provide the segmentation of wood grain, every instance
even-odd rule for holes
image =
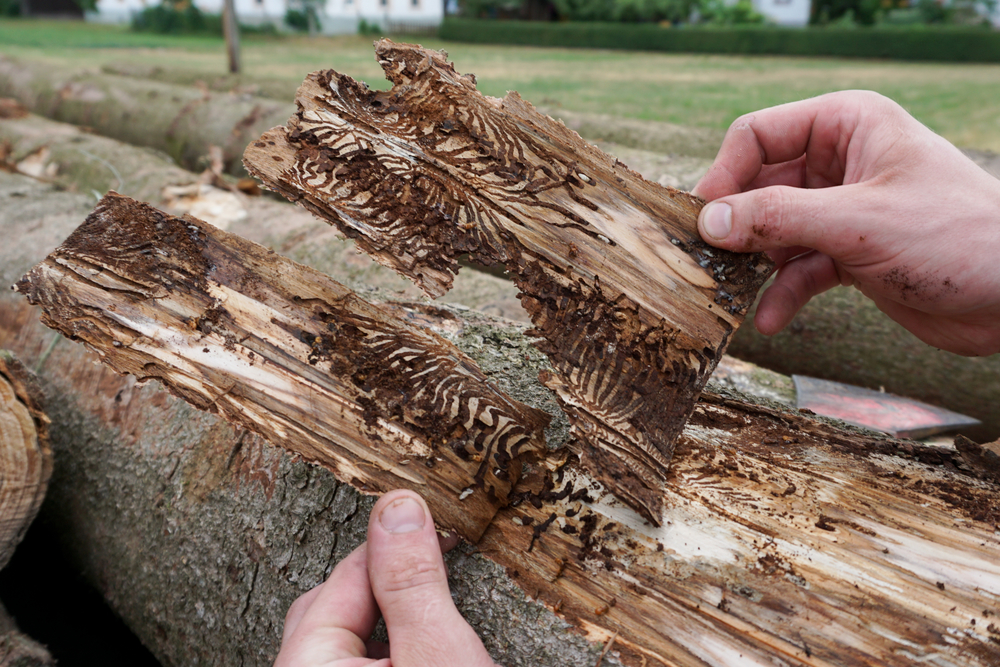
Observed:
[[[48,440],[48,419],[42,407],[42,395],[30,371],[15,357],[5,350],[0,350],[0,568],[6,565],[34,519],[45,496],[53,466],[52,455]]]
[[[547,451],[518,478],[475,549],[503,566],[528,595],[556,611],[595,642],[617,638],[612,649],[629,666],[833,665],[902,667],[917,664],[987,667],[1000,663],[1000,565],[1000,485],[970,476],[956,450],[888,439],[830,425],[801,414],[706,391],[685,426],[663,487],[664,523],[655,527],[620,501],[565,448]],[[194,655],[206,642],[187,638],[205,580],[198,568],[216,571],[224,591],[239,591],[203,607],[204,612],[227,621],[209,629],[229,646],[244,645],[268,621],[274,628],[288,607],[274,608],[272,591],[250,593],[267,576],[290,586],[284,548],[298,538],[299,524],[277,545],[259,531],[259,506],[271,492],[288,495],[263,517],[266,522],[296,521],[294,507],[307,506],[311,516],[325,516],[330,500],[310,484],[299,489],[276,472],[278,455],[257,438],[243,437],[207,416],[197,419],[169,396],[108,375],[83,346],[61,344],[46,362],[52,388],[91,417],[71,422],[64,447],[74,485],[61,501],[68,530],[86,531],[96,582],[113,577],[116,602],[153,639],[162,631]],[[72,317],[62,326],[111,361],[147,343],[120,334],[120,322],[102,339],[90,324],[150,301],[158,316],[191,296],[141,297],[139,287],[159,295],[161,288],[112,278],[115,272],[92,263],[76,280],[84,253],[77,249],[74,267],[58,284],[62,301],[103,288],[116,311],[49,308]],[[481,321],[464,332],[461,317],[425,309],[421,325],[453,335],[458,342],[512,366],[524,356],[521,332],[498,325],[484,338]],[[37,359],[48,344],[23,300],[2,302],[0,338]],[[225,350],[225,328],[200,331],[207,300],[185,318],[169,316],[177,340],[206,341]],[[134,598],[135,580],[181,607],[164,631],[147,618],[158,597]],[[451,488],[421,486],[436,512],[467,510]],[[125,269],[119,241],[90,227],[84,236],[113,255],[103,263]],[[150,246],[168,253],[183,245],[169,234],[191,232],[185,220],[166,218],[165,238]],[[318,377],[308,358],[312,345],[290,343],[282,349],[298,350],[296,371]],[[75,524],[78,498],[96,498],[104,505],[79,526]],[[219,415],[240,421],[233,407],[243,394],[236,388],[217,402]],[[235,361],[214,375],[221,390],[246,374]],[[489,603],[472,617],[485,634],[502,632],[487,619],[498,614]],[[273,266],[274,259],[240,251],[245,272]],[[156,280],[181,285],[169,259],[154,251],[162,268]],[[522,600],[509,614],[528,624],[539,612]],[[120,529],[122,498],[114,496],[118,484],[128,489],[128,530]],[[240,621],[251,596],[264,612],[249,626]],[[198,522],[205,515],[250,514],[236,523]],[[356,470],[368,469],[362,454],[346,448],[342,455]],[[206,511],[206,495],[226,501],[225,510]],[[206,249],[225,236],[207,229]],[[185,398],[205,406],[203,393],[190,391]],[[525,381],[515,399],[539,389]],[[326,536],[329,525],[320,521],[312,534]],[[195,344],[190,369],[204,352]],[[513,632],[494,642],[501,644],[521,636]],[[341,557],[354,546],[337,542]],[[68,261],[61,248],[51,258]],[[312,577],[329,571],[316,565]],[[363,518],[355,534],[363,540]]]

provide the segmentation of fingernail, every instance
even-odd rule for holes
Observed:
[[[410,497],[404,497],[394,501],[382,510],[379,519],[380,524],[389,532],[395,534],[413,532],[422,528],[425,520],[425,514],[422,505]]]
[[[732,229],[732,209],[730,205],[723,202],[708,204],[702,214],[704,231],[713,238],[720,240],[725,239],[730,233]]]

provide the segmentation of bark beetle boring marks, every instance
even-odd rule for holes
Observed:
[[[483,265],[504,265],[521,291],[521,302],[533,321],[539,347],[550,357],[555,371],[542,377],[569,414],[583,462],[624,500],[654,523],[659,521],[661,492],[674,444],[700,392],[772,265],[761,255],[739,255],[711,248],[698,237],[696,221],[701,202],[691,195],[652,184],[531,107],[513,92],[502,100],[484,97],[476,89],[474,76],[458,74],[442,53],[380,40],[375,53],[394,88],[381,93],[330,69],[308,76],[297,96],[299,111],[284,128],[274,128],[246,149],[245,165],[268,186],[331,222],[381,263],[414,280],[430,297],[448,291],[462,254]]]
[[[516,402],[492,387],[474,362],[437,334],[408,324],[360,298],[329,278],[192,218],[176,218],[112,192],[54,253],[18,282],[16,288],[43,309],[43,322],[73,339],[84,341],[118,372],[134,374],[141,381],[155,376],[172,392],[201,408],[217,413],[311,459],[325,463],[357,485],[376,492],[403,485],[423,491],[442,518],[474,542],[499,506],[505,506],[522,464],[544,448],[543,432],[549,415]]]

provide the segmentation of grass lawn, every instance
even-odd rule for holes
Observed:
[[[468,45],[421,39],[426,46],[447,49],[461,72],[475,72],[483,93],[499,96],[512,89],[537,105],[644,120],[663,121],[722,132],[734,117],[759,108],[842,89],[861,88],[876,90],[898,101],[920,120],[959,146],[1000,151],[1000,65],[902,63],[885,61],[806,58],[717,56]],[[0,20],[0,53],[49,61],[56,67],[151,66],[208,76],[225,73],[225,56],[221,40],[205,37],[174,37],[132,33],[122,28],[70,22]],[[324,38],[245,36],[243,47],[245,78],[270,83],[267,89],[290,95],[303,76],[314,69],[332,67],[381,88],[387,86],[372,56],[371,38],[356,36]]]

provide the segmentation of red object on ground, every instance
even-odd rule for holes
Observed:
[[[792,375],[797,393],[797,408],[808,409],[820,415],[839,419],[852,424],[880,431],[899,438],[922,438],[963,427],[978,425],[980,421],[970,417],[914,400],[879,391],[805,376]]]

